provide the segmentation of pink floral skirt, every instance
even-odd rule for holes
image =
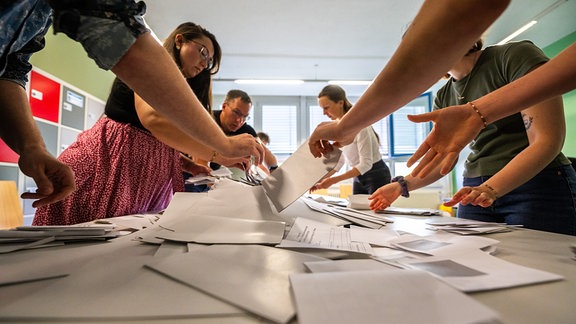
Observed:
[[[65,225],[124,215],[154,211],[159,211],[166,208],[172,197],[174,192],[184,191],[184,184],[182,174],[182,165],[177,151],[162,143],[149,133],[124,123],[119,123],[103,116],[92,128],[81,133],[75,142],[62,152],[58,159],[71,167],[75,175],[76,191],[62,201],[37,209],[32,225]]]

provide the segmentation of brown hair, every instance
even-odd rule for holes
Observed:
[[[205,108],[210,112],[212,111],[212,75],[217,73],[219,69],[222,55],[221,48],[214,35],[201,26],[191,22],[184,22],[174,29],[164,42],[163,46],[181,69],[181,64],[179,55],[180,51],[176,47],[175,38],[177,34],[181,34],[187,42],[188,41],[200,38],[204,36],[210,39],[214,48],[213,59],[213,65],[211,69],[206,69],[193,78],[188,78],[187,81],[193,91]]]
[[[348,112],[352,107],[352,105],[348,99],[347,100],[346,94],[344,89],[337,85],[327,85],[322,89],[318,95],[318,98],[325,96],[329,98],[332,102],[337,102],[341,100],[344,102],[343,106],[344,114]]]

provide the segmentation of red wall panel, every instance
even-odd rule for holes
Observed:
[[[5,142],[0,139],[0,162],[13,163],[17,163],[18,161],[19,155],[17,154],[9,148]]]
[[[32,70],[30,80],[30,103],[32,110],[32,114],[36,117],[57,123],[59,123],[59,115],[60,89],[61,84],[35,71]]]

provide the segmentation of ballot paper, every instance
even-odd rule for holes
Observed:
[[[400,263],[411,268],[426,271],[459,290],[466,292],[473,292],[500,289],[560,280],[564,278],[560,275],[523,266],[508,262],[481,251],[468,249],[469,250],[459,252],[454,250],[446,251],[437,255],[416,260],[403,260]]]
[[[248,311],[252,313],[278,323],[286,323],[295,316],[295,309],[290,294],[289,274],[307,272],[303,262],[326,260],[315,256],[264,246],[254,245],[211,245],[180,255],[175,255],[156,262],[148,263],[149,267],[167,276]]]
[[[483,251],[497,244],[497,240],[480,236],[454,236],[445,240],[432,237],[420,237],[413,235],[405,235],[389,242],[395,247],[428,256],[417,259],[404,259],[397,262],[403,267],[426,271],[452,286],[464,292],[471,292],[498,289],[561,280],[563,276],[514,264],[495,257]]]
[[[350,222],[361,226],[378,229],[393,221],[389,218],[371,213],[340,206],[323,203],[318,202],[309,198],[304,197],[303,200],[310,209],[344,219]]]
[[[132,253],[113,253],[96,255],[79,265],[66,277],[45,281],[45,288],[17,298],[4,305],[0,305],[0,322],[69,323],[93,322],[108,323],[117,321],[122,322],[140,323],[149,320],[163,320],[168,323],[178,318],[192,317],[205,319],[211,316],[231,316],[245,314],[243,310],[173,280],[144,267],[145,263],[153,262],[154,256],[137,255],[138,246]]]
[[[321,158],[315,158],[311,153],[307,142],[305,142],[285,161],[278,168],[262,181],[262,184],[266,193],[278,212],[280,212],[308,191],[315,184],[336,166],[339,160],[341,153],[340,149],[336,149]]]
[[[185,182],[189,184],[199,185],[206,184],[211,184],[215,183],[219,179],[225,177],[232,177],[232,171],[228,168],[222,165],[219,169],[210,171],[210,174],[199,174],[195,176],[189,177]]]
[[[485,249],[495,245],[499,243],[499,241],[494,239],[478,236],[452,236],[447,238],[432,236],[423,237],[415,235],[404,235],[389,241],[392,247],[411,252],[432,255],[463,254],[474,251]]]
[[[372,249],[369,243],[363,242],[353,242],[351,239],[350,229],[331,225],[304,218],[297,218],[291,228],[285,239],[276,247],[284,248],[307,249],[315,249],[345,251],[364,254],[372,254]]]
[[[424,208],[413,208],[395,207],[391,206],[381,210],[377,211],[377,213],[384,214],[397,214],[401,215],[420,216],[439,216],[443,213],[440,210]]]
[[[22,226],[7,230],[0,230],[0,253],[8,253],[23,249],[43,247],[44,246],[53,246],[55,242],[99,241],[105,240],[118,237],[119,233],[112,231],[113,227],[106,225],[92,225],[88,226]]]
[[[487,222],[473,221],[465,219],[455,218],[455,220],[438,222],[439,221],[428,222],[427,224],[431,226],[430,228],[434,230],[440,230],[452,233],[463,235],[473,235],[497,233],[510,232],[514,228],[518,226],[509,226],[505,224],[499,223]]]
[[[210,244],[276,244],[280,242],[284,234],[286,223],[278,221],[256,220],[234,218],[206,215],[187,215],[187,217],[182,217],[162,224],[163,231],[157,232],[156,237],[170,241],[183,242],[192,242]]]
[[[294,293],[299,323],[304,324],[331,323],[336,324],[361,323],[365,324],[398,323],[424,323],[433,324],[456,323],[499,323],[499,315],[489,308],[422,271],[408,270],[380,270],[378,271],[365,271],[331,272],[290,275],[290,282]]]
[[[324,195],[312,194],[307,194],[303,196],[306,198],[311,199],[319,203],[327,204],[331,205],[335,205],[343,207],[347,207],[349,202],[347,199],[328,196]]]
[[[438,216],[442,214],[440,210],[425,208],[411,208],[397,207],[391,206],[385,209],[377,211],[377,213],[386,214],[395,214],[417,216]],[[371,195],[363,194],[358,194],[349,196],[349,203],[347,207],[354,209],[361,210],[369,210],[370,202],[368,198]]]

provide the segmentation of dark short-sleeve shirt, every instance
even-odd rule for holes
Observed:
[[[433,107],[437,109],[460,104],[477,99],[523,76],[532,70],[548,61],[544,53],[530,41],[511,42],[504,45],[487,47],[482,53],[472,71],[465,77],[457,81],[450,80],[437,92]],[[492,176],[506,166],[506,164],[529,145],[525,127],[520,112],[492,123],[485,127],[468,147],[472,150],[464,164],[465,168],[464,177]],[[561,153],[551,162],[550,167],[569,164],[569,160]],[[464,100],[459,100],[458,95],[466,96]]]
[[[105,107],[105,113],[107,117],[116,121],[129,124],[140,129],[146,130],[140,121],[137,114],[134,101],[134,93],[127,85],[117,78],[113,82],[112,88]]]
[[[243,134],[250,134],[254,137],[257,137],[257,134],[253,127],[249,125],[245,122],[239,129],[234,132],[228,132],[224,131],[224,133],[228,136],[233,136]],[[222,129],[221,121],[220,120],[220,116],[222,112],[222,110],[218,110],[213,112],[214,118],[216,122],[220,127]],[[215,170],[219,169],[220,165],[216,163],[212,162],[211,161],[210,166],[210,167]]]

